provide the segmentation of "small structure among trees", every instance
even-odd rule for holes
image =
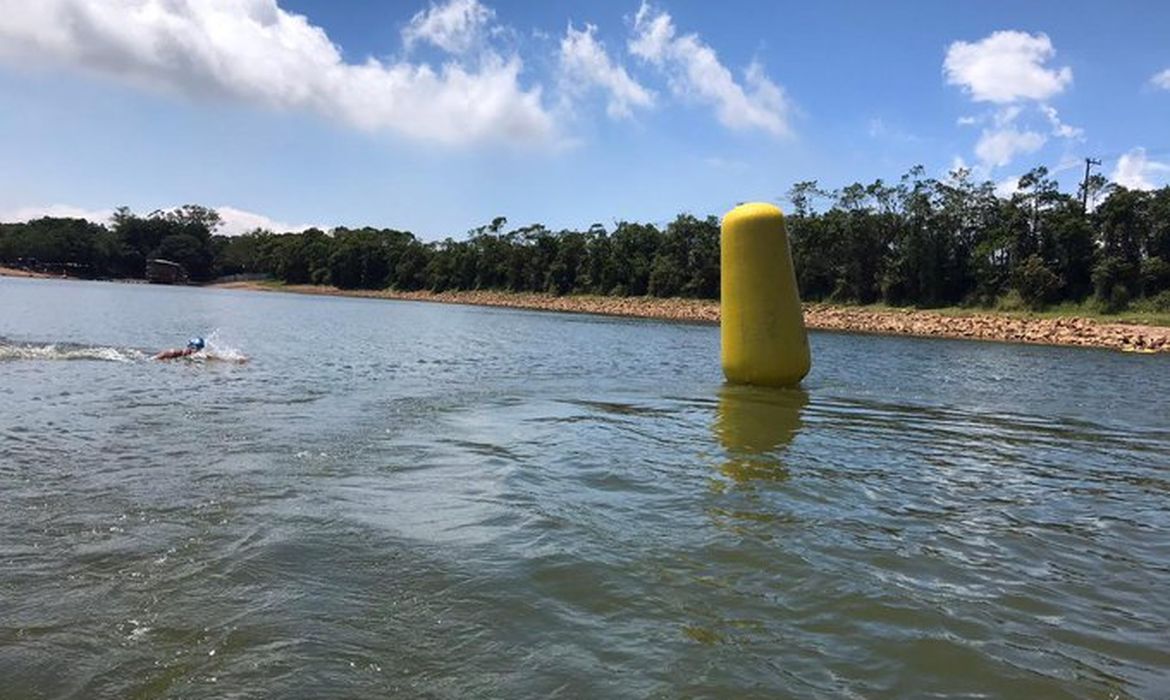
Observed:
[[[182,264],[164,259],[152,259],[147,261],[146,276],[147,281],[153,284],[187,284],[189,280],[189,275]]]

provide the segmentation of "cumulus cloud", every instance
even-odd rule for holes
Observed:
[[[972,101],[992,104],[981,116],[962,116],[958,122],[961,127],[985,123],[975,147],[980,172],[987,173],[994,168],[1008,165],[1017,156],[1036,152],[1046,144],[1049,136],[1069,140],[1083,140],[1084,129],[1064,123],[1057,110],[1045,101],[1065,91],[1073,79],[1071,68],[1051,65],[1056,52],[1048,35],[1009,30],[995,32],[976,42],[955,41],[949,46],[942,66],[947,84],[959,86]]]
[[[695,34],[678,36],[671,16],[665,12],[653,10],[645,1],[637,12],[634,23],[634,36],[629,43],[630,52],[666,73],[672,90],[676,95],[712,105],[720,122],[729,128],[739,130],[758,129],[777,136],[789,135],[791,130],[788,120],[790,105],[781,88],[767,77],[761,65],[754,62],[744,72],[744,86],[737,82],[731,72],[719,60],[715,51]]]
[[[308,224],[291,224],[259,214],[227,206],[214,207],[221,217],[222,225],[215,233],[230,236],[238,235],[259,229],[280,233],[304,231],[315,226]]]
[[[238,235],[258,229],[281,233],[302,231],[313,226],[305,224],[291,224],[279,221],[260,214],[228,206],[213,207],[221,216],[221,226],[216,230],[217,234],[231,236]],[[66,204],[52,204],[43,206],[26,206],[0,211],[0,222],[23,222],[44,217],[77,218],[104,224],[110,221],[114,213],[113,209],[89,209]],[[164,210],[170,210],[176,207],[165,207]]]
[[[560,63],[564,88],[567,92],[577,93],[592,87],[600,87],[608,93],[607,113],[614,118],[631,117],[633,107],[647,108],[654,104],[653,93],[631,78],[626,69],[612,61],[603,44],[596,39],[597,26],[586,24],[584,30],[576,30],[570,23],[560,45]]]
[[[466,53],[481,44],[487,24],[494,18],[494,11],[481,4],[476,0],[453,0],[443,5],[432,5],[426,10],[421,11],[414,15],[402,33],[404,44],[409,51],[417,43],[424,40],[450,53],[457,54]]]
[[[370,57],[361,63],[347,63],[322,28],[280,8],[274,0],[36,0],[0,0],[0,58],[19,65],[50,64],[96,72],[122,81],[199,98],[210,96],[260,104],[271,108],[306,110],[367,130],[388,130],[410,139],[453,145],[492,142],[518,144],[555,143],[558,138],[553,118],[543,105],[540,88],[522,88],[519,78],[523,66],[518,56],[505,57],[485,48],[471,65],[453,61],[438,68],[402,61],[389,64]],[[431,8],[408,27],[412,41],[428,40],[457,54],[483,22],[484,9],[472,0],[452,0],[446,5]]]
[[[1110,178],[1115,183],[1130,189],[1141,190],[1151,190],[1170,179],[1170,164],[1154,161],[1149,159],[1144,148],[1139,147],[1133,149],[1120,157]]]
[[[1020,131],[1012,127],[996,130],[984,130],[975,148],[975,153],[985,167],[998,167],[1008,165],[1016,155],[1031,153],[1040,149],[1046,143],[1046,137],[1042,134],[1032,131]]]
[[[1046,66],[1056,53],[1048,36],[1042,33],[1034,35],[1018,31],[998,31],[981,40],[971,43],[958,40],[949,46],[944,63],[944,71],[948,83],[960,86],[976,101],[999,103],[1011,103],[1022,99],[1046,100],[1062,92],[1073,81],[1072,71],[1070,67],[1050,68]]]
[[[113,215],[113,209],[103,209],[93,210],[66,204],[52,204],[44,206],[33,206],[19,207],[0,211],[0,222],[23,222],[44,217],[84,219],[96,223],[106,223]]]
[[[1170,90],[1170,68],[1169,68],[1156,74],[1151,78],[1150,82],[1156,87],[1167,90]]]

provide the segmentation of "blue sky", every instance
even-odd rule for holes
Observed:
[[[0,219],[13,220],[44,213],[102,216],[120,204],[143,212],[190,202],[219,207],[233,233],[253,226],[370,225],[410,229],[425,239],[456,236],[501,214],[513,224],[543,223],[555,229],[626,220],[666,222],[679,213],[720,214],[741,200],[779,201],[794,181],[816,179],[831,189],[854,181],[893,180],[917,163],[937,177],[960,165],[1010,191],[1015,178],[1035,165],[1048,165],[1070,190],[1082,173],[1084,156],[1101,157],[1103,174],[1134,188],[1170,183],[1170,4],[1154,2],[798,3],[727,1],[612,2],[237,0],[0,0]]]

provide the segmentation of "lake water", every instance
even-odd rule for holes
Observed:
[[[1170,357],[986,343],[812,333],[814,368],[800,391],[764,391],[723,386],[716,327],[445,305],[133,285],[0,278],[0,694],[1,698],[760,697],[827,698],[1167,698],[1170,686]],[[202,359],[164,363],[145,359],[194,335],[212,335],[212,354],[251,356],[247,364]]]

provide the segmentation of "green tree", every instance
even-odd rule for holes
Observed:
[[[1015,287],[1021,298],[1028,307],[1035,310],[1040,310],[1057,299],[1063,284],[1063,280],[1046,266],[1043,259],[1038,255],[1033,254],[1026,259],[1015,271]]]
[[[654,226],[650,225],[620,222],[610,239],[610,259],[606,269],[608,274],[605,282],[608,286],[607,293],[620,296],[643,296],[648,293],[651,268],[660,243],[661,234]]]
[[[169,260],[181,264],[193,280],[205,280],[210,279],[212,267],[213,255],[207,244],[189,233],[173,233],[163,238],[157,248],[151,252],[149,257]]]

